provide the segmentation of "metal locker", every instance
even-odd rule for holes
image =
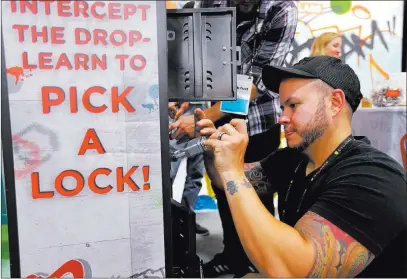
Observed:
[[[235,8],[206,8],[204,9],[191,9],[167,10],[167,33],[168,55],[168,96],[170,101],[205,101],[236,100],[236,23]]]

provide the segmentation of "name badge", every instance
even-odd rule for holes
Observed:
[[[220,109],[222,112],[243,115],[247,115],[248,113],[251,93],[253,81],[253,77],[246,75],[241,75],[237,74],[237,101],[222,101],[221,104]]]

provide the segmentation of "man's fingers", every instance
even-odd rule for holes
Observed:
[[[207,118],[205,112],[203,111],[199,108],[194,111],[195,115],[197,115],[200,120],[206,119]]]
[[[217,131],[216,133],[212,134],[212,136],[210,138],[216,139],[215,138],[221,141],[226,141],[230,140],[231,136],[224,132]]]
[[[179,110],[178,108],[175,112],[175,116],[174,119],[177,120],[178,120],[178,118],[182,116],[188,108],[189,106],[189,102],[184,102],[180,105]]]
[[[179,127],[180,123],[179,121],[176,121],[174,122],[169,125],[169,129],[170,131],[174,129]]]
[[[174,119],[177,120],[183,115],[185,111],[183,111],[180,109],[179,108],[176,112]]]
[[[231,124],[226,124],[219,128],[220,133],[221,132],[224,132],[228,134],[229,135],[234,136],[239,135],[239,132],[237,131],[236,130]]]
[[[171,136],[173,139],[177,138],[182,135],[184,134],[184,133],[183,129],[177,129],[176,132],[171,135]]]
[[[235,129],[235,130],[241,134],[247,134],[247,125],[245,121],[246,120],[240,119],[233,119],[230,121],[230,125],[232,125]]]
[[[215,133],[216,133],[217,130],[214,128],[202,128],[204,129],[200,130],[200,134],[204,136],[210,136]]]
[[[180,107],[180,109],[184,110],[182,111],[185,112],[189,107],[189,102],[183,102]]]
[[[215,150],[219,145],[220,144],[221,144],[219,140],[215,139],[213,139],[209,138],[211,139],[207,139],[202,143],[205,145],[209,147],[211,151],[212,150]]]
[[[215,128],[215,127],[212,121],[208,119],[203,119],[199,121],[195,124],[200,127],[211,128]]]

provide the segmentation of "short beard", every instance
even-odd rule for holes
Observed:
[[[317,111],[312,119],[307,123],[302,132],[297,133],[303,138],[302,142],[298,144],[291,147],[300,150],[298,151],[303,151],[307,149],[312,143],[323,135],[329,124],[327,119],[326,112],[325,98],[322,98],[318,104]]]

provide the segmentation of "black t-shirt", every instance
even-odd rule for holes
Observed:
[[[279,214],[282,221],[292,226],[309,210],[325,218],[355,239],[375,255],[375,260],[357,277],[407,277],[407,236],[406,232],[407,222],[407,184],[406,171],[392,158],[372,147],[367,139],[355,137],[341,152],[335,159],[330,161],[315,178],[311,181],[318,169],[306,176],[305,173],[308,160],[306,156],[294,149],[287,148],[279,150],[265,159],[261,163],[272,185],[278,190],[279,198]],[[290,188],[288,198],[286,192]],[[291,188],[289,182],[293,180]]]

